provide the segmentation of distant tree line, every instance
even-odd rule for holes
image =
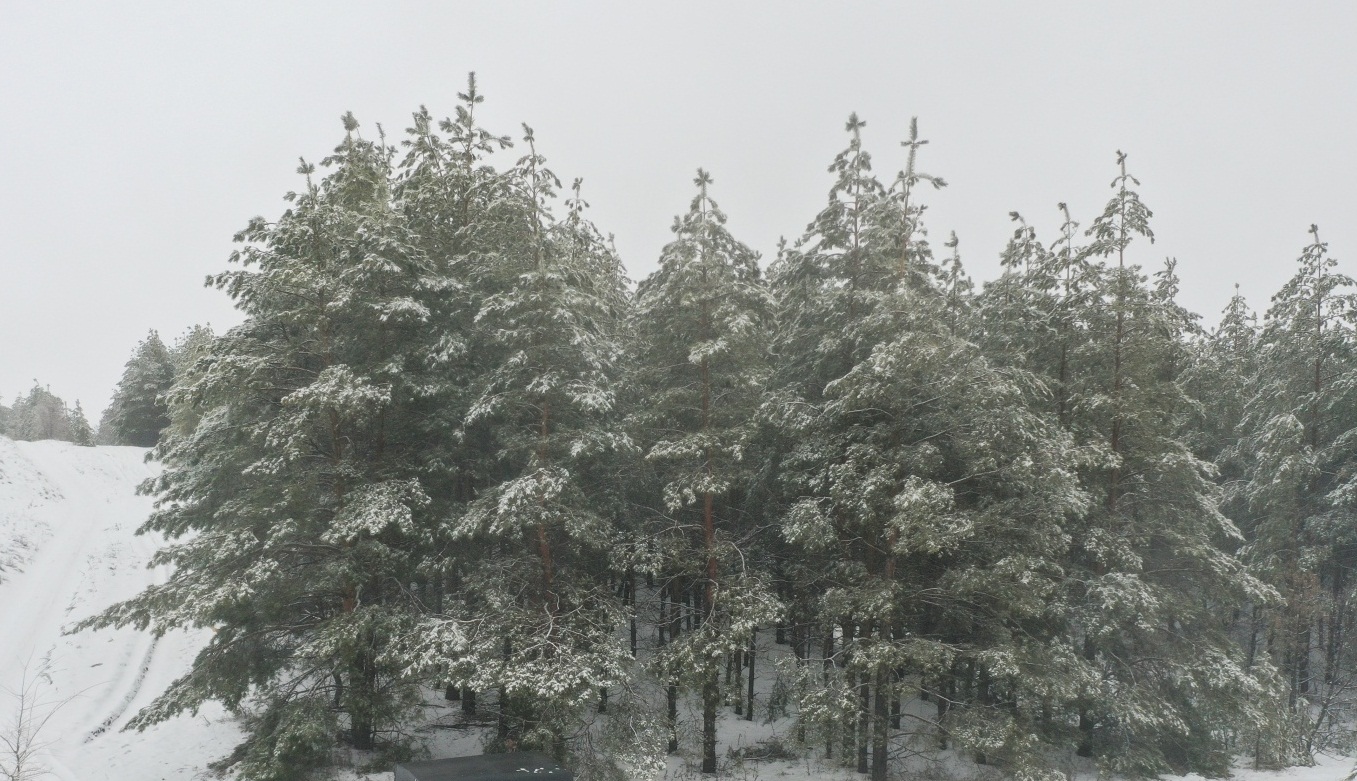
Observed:
[[[946,183],[919,168],[923,141],[912,124],[899,173],[879,179],[853,116],[823,210],[768,265],[729,232],[705,171],[653,274],[632,288],[609,238],[590,223],[580,181],[562,186],[525,125],[518,144],[480,127],[474,79],[449,120],[417,111],[401,142],[365,135],[349,114],[340,146],[317,166],[304,161],[282,216],[249,221],[230,269],[208,280],[236,300],[245,322],[217,337],[204,332],[174,353],[149,337],[134,355],[104,422],[129,444],[155,444],[165,470],[144,487],[160,500],[144,528],[177,540],[158,556],[175,575],[84,625],[214,628],[192,668],[132,721],[142,727],[216,699],[242,715],[246,739],[224,762],[247,779],[296,779],[332,760],[337,743],[398,758],[412,752],[431,691],[493,721],[488,749],[537,748],[569,759],[585,778],[648,776],[667,752],[691,752],[707,774],[718,770],[720,720],[755,717],[754,674],[780,679],[763,712],[795,715],[788,742],[880,780],[914,758],[954,752],[1022,779],[1048,779],[1076,756],[1118,773],[1225,772],[1240,753],[1267,767],[1299,763],[1339,738],[1357,680],[1352,569],[1357,560],[1357,299],[1315,230],[1261,323],[1237,295],[1214,330],[1177,304],[1176,261],[1145,270],[1152,215],[1120,153],[1108,201],[1084,227],[1062,203],[1059,235],[1042,238],[1016,214],[1000,277],[977,288],[963,270],[956,236],[936,245],[925,228],[926,195]],[[753,669],[759,640],[786,656],[776,670]],[[702,714],[687,730],[684,702]]]
[[[164,395],[172,387],[177,373],[191,355],[212,339],[211,329],[205,326],[194,326],[168,349],[154,330],[136,347],[115,390],[109,406],[102,414],[97,430],[91,427],[78,400],[72,408],[47,387],[36,382],[27,395],[18,397],[9,408],[0,403],[0,434],[19,441],[52,440],[67,441],[82,445],[122,445],[150,448],[158,442],[161,430],[169,424],[168,409]]]
[[[18,396],[9,407],[0,404],[0,434],[18,441],[59,440],[87,446],[94,444],[95,435],[78,400],[73,407],[69,407],[64,400],[52,393],[49,388],[36,382],[26,395]]]

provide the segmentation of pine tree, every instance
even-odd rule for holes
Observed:
[[[843,374],[876,343],[880,335],[863,330],[873,325],[874,294],[884,279],[893,281],[900,270],[900,256],[877,258],[878,263],[867,264],[867,212],[883,197],[884,187],[871,173],[871,156],[862,148],[861,129],[867,124],[855,114],[848,119],[849,147],[837,155],[828,171],[837,175],[826,206],[816,217],[801,240],[780,254],[770,271],[770,281],[779,300],[779,352],[783,359],[778,372],[784,380],[784,391],[814,404],[819,401],[824,385]],[[902,235],[910,233],[908,224],[903,226]]]
[[[869,708],[866,686],[871,686],[872,774],[885,777],[889,702],[917,685],[935,701],[943,745],[949,737],[1015,774],[1045,765],[1043,709],[1069,695],[1081,672],[1064,653],[1051,620],[1061,612],[1066,521],[1083,511],[1088,500],[1073,478],[1068,437],[1030,408],[1029,396],[1042,387],[1026,372],[993,367],[973,345],[948,331],[940,297],[930,302],[907,294],[901,308],[916,313],[897,338],[876,348],[872,356],[831,387],[827,414],[853,443],[827,476],[828,498],[799,505],[789,519],[788,535],[842,548],[841,585],[830,595],[853,620],[856,651],[848,666],[859,673],[860,712]]]
[[[317,183],[314,165],[302,162],[305,189],[288,195],[291,207],[274,224],[257,217],[236,238],[245,245],[232,259],[242,267],[209,280],[233,296],[246,321],[206,345],[168,395],[172,425],[155,452],[166,468],[144,488],[158,495],[157,509],[142,528],[179,539],[158,553],[156,562],[175,565],[172,578],[82,624],[86,627],[134,625],[161,633],[180,626],[212,626],[216,631],[189,671],[132,721],[141,728],[214,699],[243,712],[246,740],[227,760],[247,779],[299,778],[328,760],[337,731],[355,748],[402,750],[402,722],[415,704],[416,682],[393,650],[413,629],[418,608],[403,585],[413,577],[412,548],[429,535],[428,498],[414,471],[422,434],[407,416],[407,400],[421,381],[420,362],[402,349],[430,325],[416,295],[427,262],[412,246],[407,226],[390,201],[391,148],[363,138],[352,115],[345,116],[345,139],[323,165],[333,170]]]
[[[487,422],[467,423],[469,410],[476,399],[476,383],[491,359],[476,336],[475,318],[483,300],[497,290],[496,263],[501,254],[523,251],[509,242],[520,234],[523,212],[513,176],[494,170],[487,158],[512,145],[507,137],[492,134],[477,123],[477,109],[484,101],[472,72],[453,117],[436,122],[425,107],[414,113],[393,190],[397,204],[414,233],[413,241],[430,265],[420,283],[421,301],[437,326],[421,333],[409,349],[420,356],[427,373],[411,399],[412,412],[423,430],[420,477],[432,501],[428,512],[440,517],[459,518],[475,496],[500,478],[491,427]],[[419,583],[427,610],[419,631],[433,640],[444,636],[466,604],[463,584],[488,550],[453,537],[451,524],[442,524],[420,552]],[[477,712],[476,690],[451,685],[444,674],[445,697],[460,700],[465,714]],[[444,649],[425,653],[433,669],[446,674],[451,651]]]
[[[211,327],[206,325],[196,325],[191,327],[176,339],[169,351],[176,378],[190,370],[198,358],[210,354],[212,345],[215,335]]]
[[[100,440],[107,444],[153,447],[157,442],[161,431],[169,422],[167,407],[163,397],[175,380],[172,356],[156,331],[152,330],[137,346],[127,363],[109,406],[100,419]]]
[[[826,388],[869,355],[874,345],[887,339],[890,324],[880,299],[906,269],[908,254],[868,244],[872,214],[884,215],[885,188],[872,173],[871,157],[862,144],[863,121],[853,113],[845,126],[850,142],[828,167],[835,178],[827,203],[795,244],[784,247],[770,269],[770,285],[776,304],[775,371],[764,408],[769,435],[764,447],[774,465],[765,471],[778,479],[779,506],[786,518],[819,506],[803,497],[824,497],[827,491],[824,475],[841,456],[844,444],[832,428],[822,424]],[[792,575],[802,575],[794,590],[815,595],[810,606],[825,665],[821,685],[813,685],[809,668],[803,667],[802,723],[823,734],[827,755],[842,736],[846,755],[860,747],[860,770],[865,771],[866,736],[857,737],[860,707],[856,697],[856,673],[843,669],[851,653],[850,620],[823,596],[839,584],[840,551],[827,544],[817,544],[789,531],[797,522],[778,518],[796,553],[804,552],[815,563],[807,568],[788,567]],[[912,223],[902,219],[892,226],[898,238],[913,236]],[[845,634],[836,647],[833,639],[840,624]]]
[[[23,441],[55,440],[71,442],[77,441],[77,425],[73,419],[71,411],[63,400],[51,392],[50,388],[41,385],[36,381],[26,396],[16,398],[9,412],[6,435],[13,439]]]
[[[1257,371],[1259,329],[1256,316],[1236,286],[1234,294],[1223,311],[1221,320],[1216,328],[1196,343],[1190,367],[1185,372],[1184,381],[1193,396],[1202,403],[1192,428],[1195,436],[1194,449],[1200,457],[1216,462],[1224,475],[1226,467],[1222,460],[1237,442],[1237,430],[1244,416],[1244,406]]]
[[[1236,287],[1234,294],[1223,311],[1221,320],[1213,331],[1194,342],[1181,382],[1195,406],[1185,432],[1186,440],[1197,457],[1214,464],[1217,474],[1215,480],[1221,488],[1221,511],[1239,526],[1246,537],[1251,536],[1245,487],[1251,458],[1240,446],[1245,407],[1254,386],[1258,369],[1258,349],[1259,329],[1256,316]],[[1247,660],[1256,656],[1256,629],[1251,629],[1249,639],[1245,641]],[[1256,616],[1257,606],[1251,606],[1250,612]]]
[[[1061,237],[1048,248],[1039,241],[1036,232],[1017,211],[1008,216],[1018,225],[1001,256],[1001,277],[986,284],[980,308],[981,327],[976,337],[990,358],[1004,365],[1028,368],[1043,376],[1051,392],[1048,409],[1064,424],[1070,423],[1069,387],[1075,349],[1088,338],[1079,313],[1088,306],[1094,287],[1094,269],[1089,261],[1090,248],[1075,245],[1079,224],[1072,218],[1066,203],[1058,204],[1062,214]]]
[[[1247,671],[1219,616],[1247,602],[1268,599],[1269,590],[1250,575],[1229,552],[1240,538],[1237,528],[1220,513],[1210,465],[1193,456],[1182,435],[1192,405],[1177,379],[1186,365],[1184,340],[1195,326],[1174,300],[1177,284],[1171,261],[1151,288],[1137,266],[1127,263],[1126,251],[1136,235],[1152,240],[1148,211],[1134,189],[1139,183],[1126,172],[1125,155],[1118,153],[1120,173],[1111,186],[1117,192],[1086,233],[1094,238],[1088,255],[1109,259],[1092,267],[1087,292],[1076,315],[1087,335],[1071,354],[1066,379],[1070,431],[1088,455],[1081,473],[1084,486],[1098,501],[1072,532],[1076,541],[1071,562],[1072,633],[1097,682],[1083,691],[1078,702],[1081,755],[1096,756],[1111,768],[1136,772],[1197,769],[1223,773],[1231,756],[1222,735],[1261,719],[1266,671]]]
[[[980,442],[976,420],[994,420],[990,448],[1034,448],[1054,460],[1037,464],[1023,458],[1032,494],[1019,512],[1031,524],[1021,567],[1015,558],[1004,562],[1010,573],[1048,566],[1061,553],[1049,529],[1082,502],[1063,468],[1059,436],[1022,407],[1024,376],[998,373],[968,342],[973,324],[969,285],[955,249],[942,267],[933,262],[915,188],[922,182],[941,188],[943,180],[918,172],[916,152],[924,143],[912,124],[906,165],[889,190],[875,183],[860,140],[860,120],[849,122],[850,145],[830,169],[840,175],[827,206],[797,245],[782,254],[772,272],[782,321],[779,349],[781,381],[769,407],[790,446],[779,466],[793,502],[783,522],[784,533],[809,557],[828,559],[813,587],[823,593],[818,609],[826,628],[822,651],[842,676],[826,676],[802,703],[802,717],[827,731],[830,751],[837,732],[860,771],[886,776],[894,701],[911,676],[948,703],[965,701],[952,686],[968,686],[988,675],[982,651],[961,652],[978,618],[966,608],[977,573],[1002,558],[998,549],[954,560],[957,547],[975,545],[969,534],[1017,474],[993,475],[980,465],[1002,460]],[[979,725],[994,703],[939,711],[939,727],[974,745],[988,730]],[[992,759],[1018,766],[1037,756],[1024,729],[1015,727],[1005,741],[990,744]],[[985,642],[997,661],[1006,623],[1033,606],[991,605]],[[920,589],[942,595],[922,602],[906,598]]]
[[[700,169],[694,181],[699,189],[686,214],[674,220],[674,240],[663,249],[658,269],[638,286],[635,309],[635,381],[640,395],[633,423],[656,473],[654,494],[647,501],[654,521],[642,530],[662,562],[654,574],[669,583],[691,585],[701,594],[696,627],[665,647],[658,660],[662,669],[678,670],[702,694],[702,773],[717,772],[717,710],[721,700],[719,665],[723,659],[746,651],[758,626],[771,624],[779,614],[775,599],[759,576],[740,566],[740,552],[750,550],[751,526],[745,515],[745,501],[754,475],[745,457],[767,370],[766,343],[772,303],[761,281],[757,254],[734,238],[725,226],[726,216],[710,196],[711,177]]]
[[[1256,634],[1265,631],[1273,661],[1285,676],[1287,703],[1301,731],[1259,761],[1270,765],[1308,758],[1320,729],[1328,729],[1335,698],[1350,685],[1352,664],[1346,630],[1353,619],[1348,595],[1357,549],[1354,523],[1352,438],[1357,427],[1357,396],[1351,379],[1357,366],[1357,345],[1352,320],[1357,304],[1352,279],[1335,271],[1336,262],[1312,225],[1312,242],[1303,250],[1296,273],[1274,297],[1258,339],[1257,370],[1239,430],[1245,433],[1229,455],[1245,466],[1247,510],[1243,513],[1250,540],[1243,552],[1264,578],[1279,590],[1285,602],[1255,627],[1249,644],[1257,643]]]
[[[832,563],[820,584],[822,621],[839,628],[839,646],[823,645],[842,670],[842,678],[828,677],[802,701],[802,718],[843,736],[845,754],[855,754],[857,769],[885,779],[891,750],[892,712],[902,694],[922,688],[938,706],[938,738],[944,746],[951,737],[1014,773],[1039,772],[1043,762],[1039,721],[1045,704],[1068,695],[1075,670],[1051,636],[1048,613],[1062,588],[1063,525],[1087,500],[1072,478],[1065,435],[1030,409],[1027,396],[1041,393],[1040,382],[1022,370],[996,368],[970,340],[974,325],[969,285],[955,247],[943,266],[934,265],[912,188],[926,178],[916,172],[917,129],[911,127],[910,156],[895,185],[869,204],[861,221],[839,232],[848,251],[835,258],[825,215],[812,226],[820,231],[779,261],[777,281],[791,281],[797,266],[816,268],[826,287],[806,296],[789,285],[781,288],[786,314],[793,317],[837,294],[847,299],[844,331],[858,337],[841,376],[821,379],[820,402],[794,423],[800,496],[783,519],[784,534],[810,556],[827,556]],[[841,183],[835,191],[852,192],[852,184]]]
[[[613,425],[620,325],[627,304],[625,282],[615,255],[582,216],[583,202],[576,191],[566,220],[556,222],[550,210],[560,184],[538,152],[533,131],[524,126],[525,153],[510,173],[516,214],[497,239],[503,243],[485,270],[474,345],[480,367],[460,439],[479,428],[488,438],[484,451],[491,479],[454,523],[453,538],[476,546],[487,554],[466,574],[462,610],[453,625],[461,628],[444,651],[453,683],[499,691],[499,730],[492,748],[533,748],[563,756],[584,721],[583,705],[589,695],[619,688],[631,660],[614,631],[622,622],[620,607],[607,587],[608,557],[618,533],[600,468],[612,454],[632,449],[631,441]]]
[[[84,413],[78,399],[70,413],[70,425],[71,441],[77,445],[86,446],[93,446],[95,442],[95,435]]]

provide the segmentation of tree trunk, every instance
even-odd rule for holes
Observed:
[[[1078,712],[1080,739],[1076,752],[1079,757],[1092,757],[1094,753],[1094,719],[1087,704],[1082,704]],[[1086,637],[1084,641],[1084,656],[1087,661],[1093,662],[1096,658],[1096,650],[1091,638]]]
[[[743,697],[744,683],[744,653],[736,651],[728,654],[727,684],[734,693],[734,714],[739,715],[744,715],[744,701]],[[734,680],[731,687],[731,675],[732,671]]]
[[[717,770],[717,736],[716,731],[719,700],[719,671],[714,663],[709,662],[705,671],[702,690],[703,710],[703,752],[701,772],[705,774],[714,774]]]
[[[670,610],[671,618],[669,628],[669,639],[671,643],[677,639],[683,627],[683,623],[688,592],[688,586],[680,579],[675,579],[670,586]],[[682,596],[682,604],[678,597]]]
[[[659,616],[657,623],[657,646],[662,647],[666,644],[666,628],[669,620],[668,611],[669,587],[663,584],[660,589],[658,606]]]
[[[859,702],[858,707],[856,736],[857,772],[861,774],[866,774],[870,772],[869,759],[869,744],[871,737],[872,721],[870,681],[867,672],[858,674],[858,684],[857,691]]]
[[[826,633],[822,645],[822,649],[824,657],[823,664],[823,684],[828,685],[831,674],[835,667],[834,658],[834,626],[831,622],[826,628]],[[826,734],[825,756],[827,760],[832,758],[834,743],[833,724]]]
[[[951,706],[958,696],[957,686],[958,662],[954,661],[950,669],[940,673],[938,680],[938,689],[935,699],[935,710],[938,729],[938,746],[940,750],[947,750],[949,745],[948,734],[945,722],[950,712]]]
[[[375,748],[375,727],[371,713],[375,698],[376,668],[371,649],[366,647],[358,653],[351,679],[351,689],[353,693],[349,708],[350,724],[350,740],[355,749],[370,751]]]
[[[887,776],[888,744],[889,735],[888,728],[889,701],[891,700],[890,688],[887,684],[888,671],[884,668],[879,668],[876,672],[876,688],[872,753],[871,776],[874,781],[885,781]]]
[[[852,662],[853,646],[856,628],[851,619],[845,617],[842,622],[841,654],[843,658],[844,677],[847,688],[851,691],[855,689],[855,675],[849,671]],[[856,713],[844,724],[845,730],[842,736],[843,763],[846,767],[854,758],[856,745]]]
[[[1249,638],[1247,647],[1246,664],[1245,669],[1252,671],[1255,662],[1258,644],[1258,638],[1260,623],[1260,611],[1256,604],[1252,606],[1249,627]]]
[[[630,614],[629,626],[630,634],[630,653],[634,660],[637,656],[637,627],[636,604],[636,577],[634,569],[629,569],[627,576],[627,604]]]
[[[667,750],[670,755],[678,752],[677,724],[677,687],[672,681],[667,690],[667,715],[669,731],[669,738]]]
[[[746,709],[746,721],[753,721],[754,715],[755,662],[757,630],[752,630],[751,635],[750,644],[747,656],[747,673],[748,677],[747,686]]]

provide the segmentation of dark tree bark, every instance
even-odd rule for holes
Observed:
[[[627,577],[627,594],[626,603],[630,613],[629,629],[630,633],[630,653],[634,660],[637,656],[638,642],[636,607],[636,575],[634,570],[629,569]]]
[[[887,774],[888,750],[888,714],[891,697],[890,689],[887,685],[888,672],[884,669],[878,669],[876,673],[876,688],[872,746],[871,776],[874,781],[885,781]]]
[[[716,733],[717,713],[719,702],[719,669],[713,664],[709,663],[704,678],[702,690],[703,710],[703,754],[701,772],[705,774],[715,774],[717,769],[717,737]]]
[[[677,753],[678,749],[677,728],[677,686],[671,682],[667,690],[667,716],[670,735],[667,748],[669,754]]]
[[[749,649],[747,655],[747,672],[748,678],[747,682],[746,713],[746,721],[753,721],[754,715],[755,661],[757,642],[757,630],[752,630]]]

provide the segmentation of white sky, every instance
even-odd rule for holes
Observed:
[[[695,167],[708,167],[734,234],[771,258],[778,236],[797,237],[823,203],[832,180],[824,168],[845,144],[844,120],[854,110],[869,122],[864,135],[879,174],[888,181],[904,159],[899,145],[914,114],[928,140],[920,165],[952,185],[931,196],[927,223],[938,244],[955,229],[969,270],[979,280],[994,278],[1013,209],[1023,213],[1048,243],[1055,238],[1056,202],[1067,201],[1086,227],[1109,196],[1116,149],[1127,150],[1159,242],[1134,248],[1133,260],[1157,267],[1168,254],[1179,258],[1186,305],[1214,324],[1236,281],[1259,310],[1287,277],[1314,221],[1345,273],[1357,273],[1357,154],[1353,144],[1357,102],[1357,4],[1351,3],[857,3],[334,3],[44,3],[0,0],[0,397],[7,402],[38,378],[70,402],[80,399],[95,423],[136,342],[154,327],[169,341],[193,323],[209,322],[219,331],[239,321],[223,293],[201,287],[204,276],[225,269],[233,235],[252,215],[278,216],[299,155],[318,161],[343,137],[338,116],[351,109],[370,132],[378,122],[397,135],[421,102],[439,117],[451,114],[468,70],[476,70],[487,99],[482,115],[489,129],[514,135],[526,120],[563,181],[582,175],[595,222],[615,238],[633,279],[651,271],[674,215],[686,209]]]

